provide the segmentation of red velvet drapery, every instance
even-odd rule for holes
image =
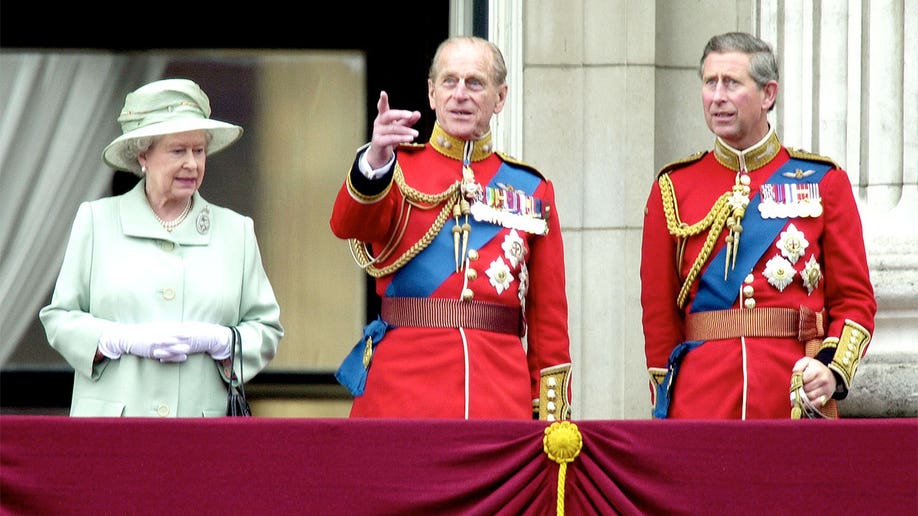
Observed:
[[[3,514],[170,514],[451,515],[556,514],[558,466],[543,450],[545,421],[499,421],[228,418],[210,419],[87,419],[56,416],[1,416],[0,425],[0,499]],[[574,421],[583,439],[581,454],[567,465],[563,502],[566,514],[918,514],[918,419],[875,420],[735,421]]]

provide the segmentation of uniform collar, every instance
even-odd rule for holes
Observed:
[[[465,146],[467,142],[454,137],[448,134],[440,127],[438,123],[435,123],[429,142],[429,143],[436,151],[445,156],[462,161]],[[485,159],[493,153],[492,135],[490,131],[479,139],[471,142],[472,148],[470,160],[472,162],[480,161]]]
[[[745,170],[749,172],[761,168],[772,160],[780,152],[781,145],[772,126],[764,138],[751,147],[741,151],[733,148],[724,142],[718,137],[715,142],[714,153],[717,160],[722,165],[735,171]]]

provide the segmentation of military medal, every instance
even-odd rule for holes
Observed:
[[[788,259],[794,265],[804,253],[809,244],[803,233],[796,228],[792,222],[786,230],[781,233],[780,238],[775,245],[780,250],[782,255]]]
[[[494,224],[532,234],[543,235],[548,232],[548,226],[546,218],[546,211],[541,200],[509,185],[497,184],[499,185],[485,187],[481,195],[476,198],[471,208],[471,212],[476,221]]]
[[[499,257],[492,261],[486,273],[489,279],[489,283],[496,289],[498,295],[502,293],[505,290],[509,289],[510,285],[514,279],[513,275],[508,266],[501,257]]]
[[[763,218],[818,217],[822,215],[823,209],[818,183],[810,183],[792,184],[763,184],[761,188],[762,201],[759,205],[759,209]]]
[[[506,235],[502,244],[501,245],[505,258],[510,262],[511,267],[515,268],[524,262],[524,258],[527,251],[524,245],[523,240],[515,229],[511,229],[511,231]]]
[[[763,273],[769,283],[780,291],[782,291],[793,281],[796,271],[788,260],[781,256],[776,255],[767,262]]]
[[[815,170],[809,169],[805,171],[799,168],[798,167],[795,171],[791,172],[790,171],[781,173],[783,176],[789,178],[797,179],[799,180],[810,176],[815,173]]]
[[[814,255],[811,255],[809,259],[806,263],[804,269],[800,274],[804,285],[807,289],[809,296],[817,288],[819,281],[823,278],[819,264],[816,260]]]
[[[520,283],[518,291],[518,295],[523,313],[525,313],[526,305],[526,297],[528,293],[529,283],[529,277],[528,268],[525,262],[522,261],[518,277]]]

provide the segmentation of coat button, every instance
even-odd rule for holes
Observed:
[[[176,293],[174,289],[170,287],[169,287],[162,289],[162,294],[163,298],[167,300],[171,300],[175,298]]]
[[[174,242],[164,240],[162,241],[161,242],[161,249],[165,252],[171,252],[174,250],[175,246]]]
[[[157,407],[156,408],[156,412],[159,417],[168,417],[170,413],[170,411],[169,406],[164,403],[159,403]]]

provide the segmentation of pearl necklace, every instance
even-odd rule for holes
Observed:
[[[182,223],[190,212],[193,200],[189,199],[182,213],[175,219],[171,221],[165,221],[158,216],[154,210],[154,216],[166,231],[171,233],[176,227]]]

